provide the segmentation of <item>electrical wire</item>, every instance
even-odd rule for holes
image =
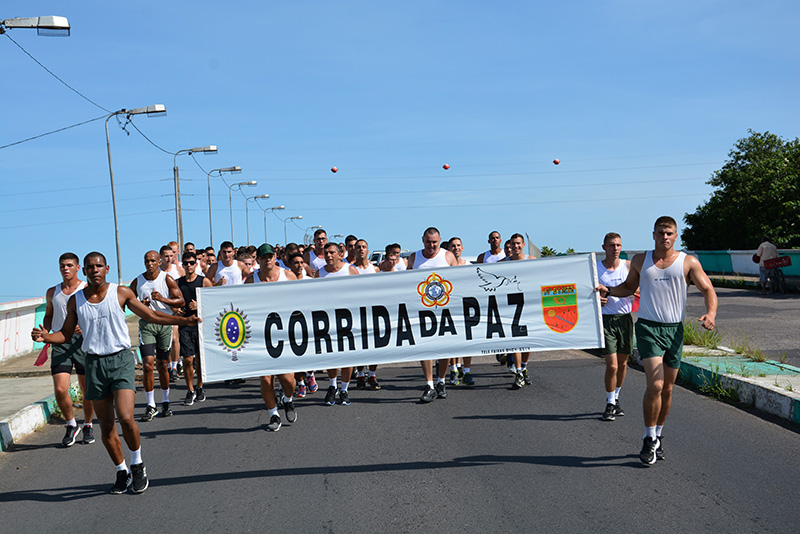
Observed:
[[[105,115],[96,118],[85,121],[55,130],[31,137],[18,141],[4,145],[0,146],[0,149],[3,149],[47,136],[53,134],[70,129],[75,127],[80,126],[105,118]]]

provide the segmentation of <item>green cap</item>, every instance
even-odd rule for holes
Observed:
[[[265,256],[269,254],[273,254],[274,256],[274,250],[272,246],[268,244],[265,243],[260,246],[257,250],[257,257],[261,257]]]

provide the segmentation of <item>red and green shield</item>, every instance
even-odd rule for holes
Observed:
[[[576,325],[578,321],[577,288],[576,284],[561,284],[557,285],[541,286],[542,307],[544,320],[547,326],[553,331],[559,333],[566,333],[573,329]]]

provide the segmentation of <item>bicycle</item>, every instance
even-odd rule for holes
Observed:
[[[771,291],[778,291],[782,294],[785,294],[786,290],[785,276],[779,267],[784,267],[791,266],[791,256],[784,256],[780,257],[764,261],[764,266],[768,271],[769,286]]]

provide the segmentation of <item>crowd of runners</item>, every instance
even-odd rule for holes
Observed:
[[[462,239],[454,237],[443,243],[438,229],[431,227],[422,232],[422,248],[404,258],[399,243],[386,245],[384,260],[375,266],[370,260],[369,243],[350,234],[343,243],[328,242],[326,231],[318,228],[309,247],[290,243],[282,247],[268,244],[235,248],[229,241],[203,249],[187,242],[182,252],[174,241],[144,254],[144,271],[127,287],[107,282],[108,264],[102,253],[90,252],[82,262],[86,282],[79,280],[80,260],[74,253],[62,253],[58,263],[63,281],[46,292],[47,309],[43,325],[32,331],[33,340],[52,344],[51,366],[56,400],[66,420],[65,448],[73,445],[81,434],[84,443],[94,443],[93,416],[99,420],[103,442],[118,472],[111,493],[144,492],[148,486],[134,410],[136,364],[125,319],[125,306],[141,318],[138,325],[145,407],[138,418],[141,423],[172,415],[169,386],[182,376],[187,388],[182,404],[189,406],[206,400],[201,374],[196,289],[204,287],[290,281],[418,269],[437,269],[466,264]],[[696,258],[674,250],[678,226],[672,217],[660,217],[653,226],[654,249],[629,260],[621,259],[621,235],[611,232],[603,238],[604,259],[597,265],[605,338],[605,409],[601,417],[608,422],[625,414],[618,402],[635,333],[646,375],[647,387],[643,404],[645,431],[640,459],[648,466],[663,458],[663,429],[671,403],[672,388],[680,366],[687,285],[693,282],[704,295],[707,313],[698,319],[704,328],[713,329],[717,305],[714,289]],[[362,367],[320,370],[260,377],[261,393],[270,417],[265,430],[278,431],[284,420],[292,423],[298,420],[294,400],[319,391],[315,372],[327,373],[328,384],[323,401],[325,405],[350,405],[349,387],[354,373],[356,389],[381,390],[375,365]],[[448,397],[447,385],[475,385],[470,358],[437,360],[435,377],[433,361],[420,361],[425,383],[419,402],[427,403]],[[478,256],[477,263],[528,260],[523,236],[517,232],[504,242],[498,231],[488,234],[489,249]],[[532,382],[528,372],[529,352],[506,354],[497,358],[507,365],[513,377],[511,389],[521,389]],[[68,389],[73,366],[84,394],[84,425],[78,426]],[[641,302],[635,327],[629,297],[639,290]],[[116,421],[130,452],[130,468],[124,459]],[[160,386],[160,408],[155,402],[155,373]]]

